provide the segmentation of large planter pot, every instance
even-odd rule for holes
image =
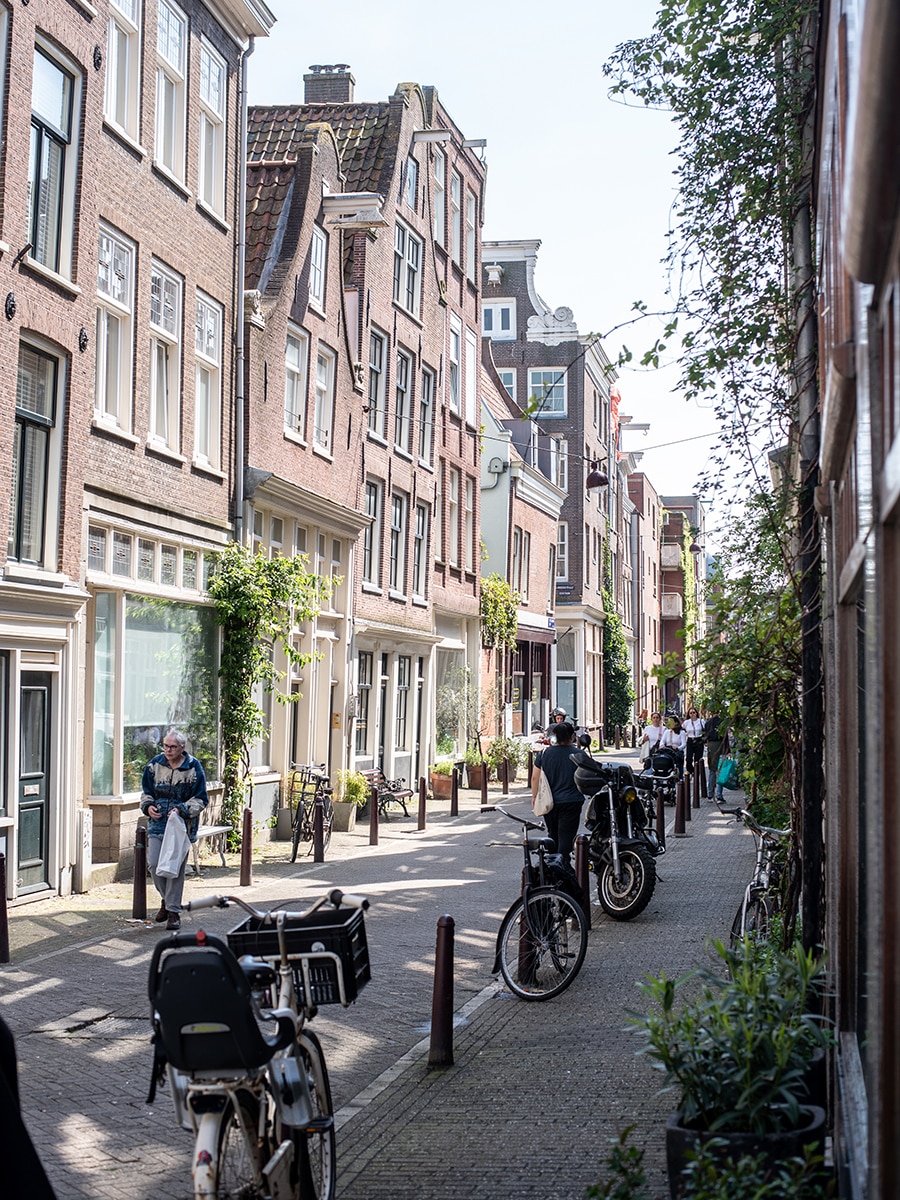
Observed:
[[[450,800],[452,793],[452,775],[448,774],[436,774],[432,773],[430,776],[430,783],[432,794],[435,800]]]
[[[467,788],[481,791],[482,785],[482,772],[487,771],[487,778],[490,779],[490,768],[485,764],[467,764],[466,768]]]
[[[359,809],[355,803],[345,802],[335,802],[333,806],[333,830],[337,832],[349,832],[354,830]]]
[[[825,1133],[825,1110],[815,1106],[804,1106],[801,1110],[801,1125],[797,1128],[762,1135],[744,1132],[700,1131],[687,1128],[681,1123],[681,1113],[671,1114],[666,1126],[666,1147],[669,1184],[672,1200],[679,1200],[681,1195],[682,1173],[688,1163],[688,1152],[711,1139],[720,1139],[727,1144],[719,1150],[723,1158],[732,1157],[735,1161],[743,1155],[765,1155],[767,1163],[774,1163],[802,1154],[804,1147],[813,1144],[816,1153],[823,1154]]]

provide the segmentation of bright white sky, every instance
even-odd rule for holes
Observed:
[[[655,0],[570,0],[558,10],[544,0],[456,0],[451,4],[411,8],[407,0],[345,0],[337,6],[267,0],[278,19],[271,38],[260,40],[250,63],[250,102],[261,104],[303,102],[303,75],[311,64],[348,63],[355,78],[358,101],[385,100],[402,80],[433,86],[466,138],[486,138],[487,188],[484,239],[541,239],[535,284],[549,307],[571,307],[580,331],[604,333],[630,319],[632,302],[640,298],[653,310],[666,308],[663,256],[674,187],[671,153],[676,135],[665,115],[611,101],[601,66],[618,43],[650,32],[656,11]],[[715,423],[711,415],[673,394],[676,371],[647,372],[624,369],[619,380],[623,412],[652,426],[648,435],[633,435],[629,449],[647,448],[641,465],[660,494],[691,494],[708,457]],[[656,330],[646,323],[608,336],[605,349],[613,358],[623,342],[636,352],[651,344]]]

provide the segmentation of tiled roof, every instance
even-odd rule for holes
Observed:
[[[247,175],[246,272],[246,287],[252,289],[259,288],[267,259],[277,260],[280,252],[294,189],[296,174],[296,162],[249,167]]]
[[[308,125],[316,123],[330,124],[338,143],[344,180],[342,187],[347,192],[378,191],[385,158],[385,139],[390,107],[387,102],[375,103],[314,104],[287,106],[255,106],[250,108],[248,119],[248,154],[250,163],[288,161],[295,159]]]

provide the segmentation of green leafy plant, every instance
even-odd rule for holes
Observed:
[[[479,747],[471,746],[466,749],[463,758],[466,766],[481,766],[485,764],[486,760]]]
[[[298,651],[292,638],[296,625],[313,617],[329,595],[333,582],[308,572],[306,556],[268,558],[232,541],[219,556],[208,589],[214,603],[215,620],[223,629],[221,661],[219,669],[224,791],[222,807],[224,821],[238,830],[241,825],[240,815],[250,784],[250,748],[267,734],[265,715],[254,697],[261,688],[285,703],[297,698],[278,689],[284,673],[275,666],[274,653],[278,648],[290,665],[305,665],[315,656]]]
[[[649,978],[639,986],[655,1006],[646,1014],[631,1013],[631,1024],[644,1040],[643,1051],[664,1074],[664,1090],[678,1089],[678,1109],[687,1128],[716,1132],[747,1132],[759,1134],[796,1127],[807,1093],[806,1072],[814,1050],[828,1042],[828,1032],[813,1009],[823,964],[797,945],[790,954],[768,951],[763,959],[749,942],[733,950],[716,941],[714,947],[725,971],[718,975],[710,969],[695,970],[673,982],[664,975]]]
[[[834,1194],[834,1182],[828,1175],[822,1156],[809,1154],[772,1163],[763,1155],[730,1156],[726,1152],[727,1142],[714,1138],[703,1143],[695,1150],[688,1152],[688,1164],[683,1174],[683,1200],[821,1200]]]
[[[431,765],[429,769],[430,774],[435,775],[451,775],[455,765],[453,761],[442,761]]]
[[[346,769],[341,769],[336,772],[334,781],[333,794],[334,801],[354,804],[360,808],[365,806],[370,796],[370,784],[362,773]]]
[[[485,759],[492,768],[499,770],[504,759],[506,759],[511,767],[519,767],[525,764],[526,749],[521,741],[507,736],[500,736],[493,739],[485,750]]]
[[[517,638],[517,611],[521,598],[503,577],[495,572],[482,578],[480,592],[480,603],[482,644],[489,649],[495,647],[511,651],[515,651]]]
[[[643,1166],[644,1152],[642,1148],[627,1143],[636,1126],[630,1125],[617,1138],[610,1140],[610,1151],[605,1161],[608,1174],[605,1181],[588,1187],[585,1193],[585,1200],[648,1200],[646,1173]]]

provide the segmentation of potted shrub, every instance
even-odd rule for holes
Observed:
[[[334,784],[333,793],[334,809],[333,830],[347,832],[354,829],[357,815],[369,800],[370,790],[368,780],[359,772],[344,769],[337,772]]]
[[[452,774],[455,764],[448,760],[434,764],[429,768],[430,786],[434,799],[450,799],[452,787]]]
[[[464,757],[464,761],[466,768],[467,788],[480,790],[482,786],[482,772],[487,771],[490,779],[490,767],[479,747],[473,746],[466,750]]]
[[[510,782],[515,780],[518,768],[524,765],[525,757],[525,749],[523,744],[520,740],[505,736],[501,736],[494,739],[488,746],[485,752],[485,759],[493,771],[496,778],[501,778],[502,764],[505,758],[508,764],[508,778]]]
[[[674,982],[662,975],[639,985],[655,1004],[648,1014],[632,1014],[631,1021],[645,1042],[643,1050],[665,1074],[664,1089],[678,1089],[678,1108],[667,1124],[667,1159],[672,1200],[681,1194],[687,1152],[712,1139],[723,1139],[727,1153],[734,1156],[763,1154],[772,1163],[797,1155],[810,1143],[822,1149],[825,1111],[809,1104],[809,1066],[816,1050],[828,1042],[820,1017],[812,1011],[821,965],[798,947],[786,955],[766,947],[763,957],[750,942],[731,950],[718,941],[713,945],[725,968],[721,976],[708,969],[694,971]]]

